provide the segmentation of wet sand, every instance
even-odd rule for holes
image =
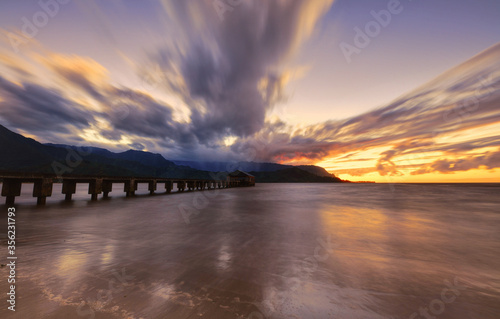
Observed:
[[[7,301],[0,302],[0,317],[5,318],[368,318],[426,318],[425,312],[437,318],[498,318],[500,310],[500,187],[489,185],[397,185],[394,191],[387,185],[357,184],[261,184],[253,188],[232,189],[179,194],[148,196],[145,188],[137,198],[124,198],[121,192],[111,193],[111,200],[88,201],[85,185],[81,185],[72,203],[63,203],[61,194],[49,199],[46,207],[36,208],[27,185],[16,207],[16,251],[17,255],[16,312],[7,311]],[[0,205],[1,249],[7,256],[6,229],[7,207]],[[3,266],[0,270],[0,291],[6,297],[8,269]]]

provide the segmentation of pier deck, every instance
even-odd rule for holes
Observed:
[[[143,183],[148,184],[148,189],[151,195],[155,194],[158,188],[158,184],[163,184],[166,193],[171,193],[175,185],[178,192],[193,191],[197,190],[200,191],[218,188],[220,189],[227,188],[248,186],[237,181],[219,180],[195,179],[132,177],[83,176],[57,176],[34,174],[0,174],[0,180],[2,184],[1,196],[6,197],[6,205],[14,205],[16,197],[21,196],[22,183],[33,183],[33,197],[37,198],[37,205],[44,205],[46,202],[46,198],[52,196],[53,183],[62,183],[62,193],[67,201],[72,200],[72,195],[76,193],[76,184],[88,184],[88,194],[91,195],[91,200],[97,200],[100,194],[104,198],[108,197],[113,188],[113,184],[119,183],[124,185],[123,191],[128,198],[134,196],[138,184]]]

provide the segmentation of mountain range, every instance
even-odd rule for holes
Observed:
[[[162,155],[143,151],[130,150],[119,153],[115,153],[103,148],[89,147],[81,147],[59,144],[44,144],[11,131],[0,124],[0,171],[12,173],[34,173],[60,175],[85,175],[154,177],[210,179],[214,172],[227,172],[228,168],[247,171],[256,177],[256,182],[343,182],[319,166],[295,166],[272,163],[241,162],[237,163],[219,162],[173,161],[165,159]]]

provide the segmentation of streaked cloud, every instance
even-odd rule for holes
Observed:
[[[327,159],[334,164],[337,157],[342,162],[347,153],[354,162],[353,155],[373,148],[386,147],[378,156],[374,167],[358,168],[348,172],[358,175],[362,172],[371,172],[374,168],[381,176],[390,175],[398,176],[402,174],[398,168],[402,166],[408,168],[408,163],[396,164],[395,159],[409,155],[430,152],[439,152],[444,159],[448,156],[459,157],[482,148],[500,146],[500,130],[494,129],[490,132],[485,132],[486,136],[478,139],[464,137],[454,141],[447,141],[452,136],[456,136],[465,131],[476,130],[500,123],[500,45],[491,48],[426,85],[384,107],[341,121],[328,121],[296,130],[274,133],[273,129],[261,132],[260,140],[267,140],[268,144],[259,155],[263,160],[278,160],[283,162],[304,161],[315,163]],[[495,155],[471,156],[469,160],[436,160],[441,170],[435,170],[449,172],[480,167],[479,162],[485,162],[485,166],[491,169],[496,168]],[[241,151],[252,146],[253,140],[247,139],[233,145],[234,151]],[[433,171],[436,166],[421,165],[426,169],[414,170],[413,174],[421,174]],[[340,169],[337,173],[348,171]],[[466,162],[471,165],[462,164]]]
[[[212,1],[182,2],[164,1],[165,10],[171,20],[180,33],[173,44],[159,49],[151,55],[154,67],[158,66],[164,71],[166,87],[181,96],[190,109],[194,135],[202,144],[209,144],[215,140],[231,135],[243,137],[256,133],[264,126],[267,111],[271,109],[276,101],[283,98],[283,89],[288,78],[287,63],[306,39],[311,35],[318,21],[332,4],[333,0],[319,0],[317,1],[246,1],[226,14],[225,18],[222,22],[218,17]]]
[[[69,126],[81,129],[88,127],[93,118],[92,114],[85,109],[85,107],[65,98],[60,91],[32,83],[15,84],[1,77],[0,78],[0,94],[3,98],[0,102],[0,116],[12,127],[44,135],[45,132],[58,132],[65,133],[69,132]]]
[[[481,155],[475,155],[454,159],[439,159],[429,164],[427,164],[417,170],[411,172],[412,175],[416,175],[430,173],[442,173],[446,174],[463,171],[467,171],[473,169],[477,169],[483,167],[487,169],[491,169],[500,168],[500,148],[495,152],[487,152]]]

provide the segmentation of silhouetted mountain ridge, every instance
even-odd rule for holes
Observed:
[[[174,160],[174,164],[189,166],[196,169],[205,170],[214,172],[221,171],[225,171],[237,169],[249,172],[272,172],[295,167],[303,170],[315,175],[327,177],[335,177],[334,175],[327,172],[324,168],[312,165],[301,165],[297,166],[274,163],[258,162],[228,162],[190,161]]]
[[[175,163],[166,159],[160,154],[134,150],[116,153],[103,148],[91,147],[80,147],[61,144],[42,144],[34,140],[11,131],[0,125],[0,171],[20,173],[33,173],[63,175],[131,176],[140,177],[155,177],[209,179],[217,172],[240,169],[240,170],[253,171],[257,182],[339,182],[340,180],[322,168],[314,166],[294,166],[271,163],[262,163],[248,162],[232,163],[220,162],[215,165],[206,165],[210,170],[203,170],[197,169],[203,162],[198,165],[194,162],[179,162]],[[179,163],[189,163],[196,167],[185,166]],[[251,170],[257,167],[263,171]],[[217,170],[212,168],[222,168]]]
[[[129,150],[124,152],[116,153],[110,151],[106,149],[93,147],[85,147],[83,148],[86,152],[88,150],[92,155],[104,157],[106,158],[122,160],[138,162],[146,166],[150,166],[160,168],[169,167],[173,167],[178,166],[174,162],[166,160],[161,154],[141,151],[133,150]],[[77,147],[68,145],[60,144],[44,144],[48,146],[53,146],[61,148],[69,148],[73,149],[77,151],[79,149]]]
[[[319,176],[304,170],[298,167],[292,167],[275,171],[259,172],[249,172],[256,177],[256,181],[263,183],[327,183],[336,183],[345,182],[337,177],[333,176]]]
[[[243,162],[222,162],[200,161],[192,161],[174,160],[173,163],[180,165],[185,165],[197,169],[210,171],[214,172],[221,171],[227,171],[237,169],[244,171],[274,171],[286,168],[294,167],[290,165],[285,165],[274,163]]]

